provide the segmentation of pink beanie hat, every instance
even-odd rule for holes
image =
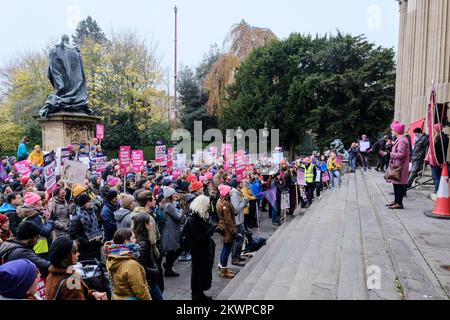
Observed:
[[[112,177],[108,180],[108,184],[112,187],[114,187],[119,183],[120,179],[116,177]]]
[[[393,131],[394,130],[394,126],[397,124],[400,124],[400,122],[396,120],[396,121],[393,122],[390,127]]]
[[[220,185],[218,188],[221,196],[224,197],[233,189],[229,186],[225,185]]]
[[[41,198],[40,196],[36,194],[31,192],[27,192],[25,195],[25,202],[24,200],[25,205],[31,206],[35,204],[39,201],[41,200]]]
[[[393,131],[394,131],[399,134],[404,134],[405,132],[405,125],[403,124],[398,122],[398,123],[393,124]]]
[[[178,171],[174,171],[172,175],[173,176],[173,180],[177,180],[181,175],[182,174]]]
[[[213,178],[213,173],[212,172],[208,172],[207,174],[206,172],[205,179],[210,180],[214,179]]]
[[[71,144],[70,143],[67,147],[67,148],[69,151],[73,151],[74,150],[74,146]]]

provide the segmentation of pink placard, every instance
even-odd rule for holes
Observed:
[[[13,165],[18,173],[23,176],[28,176],[32,173],[31,172],[30,166],[27,160],[26,160],[19,162]]]
[[[104,138],[104,125],[100,124],[99,123],[96,127],[96,138],[100,140],[103,140]]]
[[[131,172],[131,147],[129,146],[122,146],[121,145],[119,154],[120,168],[120,173],[121,175],[125,175]]]
[[[169,148],[167,151],[167,166],[168,168],[172,168],[173,166],[173,158],[174,148]]]
[[[133,172],[136,173],[142,173],[144,170],[144,155],[143,150],[133,150],[132,153],[132,157],[131,155],[132,160]]]
[[[247,176],[246,166],[245,161],[245,153],[243,150],[239,150],[241,151],[236,152],[234,158],[235,166],[236,178],[238,182],[240,182],[244,180]]]

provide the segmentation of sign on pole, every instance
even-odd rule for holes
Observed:
[[[95,170],[98,174],[99,173],[106,171],[107,163],[107,157],[99,157],[95,158]]]
[[[131,147],[129,146],[121,146],[120,149],[119,154],[120,170],[120,174],[122,175],[126,175],[131,172]]]
[[[132,153],[132,162],[133,172],[136,173],[140,173],[144,172],[144,155],[143,150],[133,150]]]
[[[20,175],[25,176],[29,176],[31,173],[31,171],[29,163],[25,160],[14,164],[14,166],[16,170]]]
[[[53,161],[52,163],[45,167],[45,187],[48,193],[49,194],[50,194],[55,190],[57,186],[56,171],[56,161]]]
[[[167,151],[167,166],[168,168],[172,168],[174,163],[173,163],[174,161],[173,160],[174,148],[169,148]]]
[[[246,166],[245,159],[245,151],[241,150],[237,152],[236,151],[234,159],[236,176],[237,181],[240,182],[244,180],[247,176]]]
[[[281,210],[286,210],[290,209],[290,196],[289,192],[283,192],[281,195]]]
[[[166,148],[167,150],[166,145],[157,145],[155,148],[155,161],[161,166],[165,166],[167,165]]]
[[[104,140],[104,127],[105,129],[104,125],[100,124],[99,123],[96,127],[96,138],[99,140]]]

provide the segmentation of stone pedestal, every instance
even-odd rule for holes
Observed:
[[[97,116],[91,116],[79,113],[74,113],[60,112],[49,116],[46,120],[39,119],[42,126],[43,150],[48,151],[55,150],[60,147],[65,147],[70,144],[74,145],[76,150],[79,148],[80,144],[84,144],[90,147],[95,137],[96,124],[100,123],[102,118]]]

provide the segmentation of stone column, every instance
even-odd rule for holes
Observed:
[[[400,119],[403,109],[403,93],[405,86],[404,80],[405,72],[405,40],[407,32],[406,26],[407,22],[407,12],[408,0],[398,0],[400,9],[400,17],[399,36],[399,40],[397,54],[397,67],[396,86],[395,109],[395,119]]]

